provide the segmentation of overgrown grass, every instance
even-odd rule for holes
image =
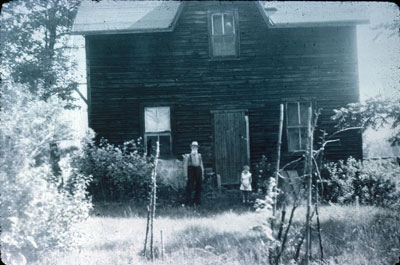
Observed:
[[[219,213],[205,212],[204,208],[190,208],[178,207],[166,209],[160,209],[161,216],[156,219],[155,235],[156,255],[159,256],[160,244],[160,229],[164,233],[165,253],[164,260],[156,259],[155,264],[268,264],[268,255],[267,240],[263,234],[251,228],[260,224],[259,216],[246,206],[236,206]],[[338,206],[332,205],[320,207],[320,214],[323,245],[325,253],[325,264],[396,264],[400,255],[400,213],[374,207]],[[140,212],[131,209],[115,217],[117,211],[114,206],[114,217],[100,216],[93,216],[82,226],[82,230],[85,234],[81,248],[75,251],[66,253],[62,252],[52,253],[35,264],[151,264],[139,255],[143,247],[146,220]],[[296,212],[292,231],[287,250],[283,255],[282,264],[290,264],[296,248],[296,234],[304,224],[305,214],[305,208],[301,207]],[[319,248],[317,235],[314,230],[312,252],[314,257],[319,258]],[[322,264],[315,259],[314,264]]]
[[[321,212],[322,220],[322,239],[325,247],[327,260],[332,264],[396,264],[400,255],[400,214],[391,210],[382,209],[374,207],[337,206],[323,207]],[[314,243],[314,254],[318,251]],[[317,242],[315,237],[313,242]]]

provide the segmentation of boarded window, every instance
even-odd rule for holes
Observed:
[[[145,134],[144,137],[146,145],[147,155],[155,155],[156,149],[156,144],[158,140],[160,147],[160,156],[167,156],[171,155],[172,146],[171,131],[171,122],[170,107],[146,107],[144,110]]]
[[[305,151],[307,148],[308,141],[307,143],[308,109],[310,105],[311,107],[311,102],[287,102],[286,105],[287,134],[288,146],[288,151],[290,152],[301,151]]]
[[[213,57],[218,57],[237,56],[237,35],[235,27],[235,17],[233,12],[224,12],[220,13],[215,13],[211,14],[211,48]]]

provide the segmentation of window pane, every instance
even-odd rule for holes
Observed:
[[[156,144],[158,137],[156,136],[146,136],[146,141],[147,155],[155,155],[156,153]]]
[[[223,41],[223,37],[221,36],[217,36],[213,37],[213,55],[216,56],[221,56],[223,53],[224,46]]]
[[[301,102],[300,105],[300,113],[301,125],[307,126],[308,124],[308,109],[310,105],[310,102]]]
[[[169,131],[171,130],[170,121],[170,108],[168,107],[151,107],[149,108],[145,108],[145,132],[158,132]]]
[[[159,132],[165,131],[169,131],[171,130],[170,125],[170,108],[168,107],[158,107],[157,110],[158,123],[157,130]]]
[[[156,108],[145,108],[145,132],[148,132],[157,131],[157,113]]]
[[[213,21],[212,25],[213,27],[213,34],[216,35],[221,35],[223,34],[222,27],[222,15],[220,14],[215,14],[211,16]]]
[[[301,150],[300,149],[299,136],[299,129],[297,128],[292,128],[287,130],[288,132],[288,147],[289,151]]]
[[[160,156],[168,156],[172,153],[170,153],[171,147],[170,136],[168,135],[161,135],[159,136],[160,142]]]
[[[233,15],[231,14],[224,14],[224,34],[234,34],[234,26]]]
[[[308,146],[308,136],[307,134],[308,128],[301,128],[301,150],[307,150]]]
[[[287,103],[287,110],[288,126],[294,126],[299,125],[298,118],[298,103]]]
[[[234,35],[230,35],[232,36],[224,36],[223,41],[224,39],[224,55],[228,56],[229,55],[236,55],[236,40]]]
[[[232,56],[236,55],[236,40],[234,35],[229,35],[231,36],[214,36],[213,39],[213,55],[216,56]]]

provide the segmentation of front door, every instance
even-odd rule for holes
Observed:
[[[214,146],[215,166],[216,174],[221,175],[221,184],[238,184],[240,181],[240,173],[244,165],[249,163],[248,148],[248,143],[249,139],[248,134],[248,120],[244,110],[237,111],[236,109],[231,111],[213,111],[214,117]]]

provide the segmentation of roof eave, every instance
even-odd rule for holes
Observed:
[[[256,1],[256,5],[262,16],[269,28],[286,28],[307,27],[322,27],[343,26],[355,26],[359,24],[369,24],[369,19],[348,20],[336,21],[317,22],[295,23],[274,23],[272,19],[264,12],[264,8],[262,4],[262,1]]]
[[[69,34],[74,35],[100,35],[119,34],[130,34],[147,33],[166,32],[171,32],[175,29],[172,27],[168,27],[170,28],[158,29],[143,29],[137,30],[139,29],[131,30],[128,29],[124,30],[103,30],[83,31],[73,31]]]
[[[312,22],[292,23],[270,23],[269,26],[271,28],[290,28],[311,27],[330,27],[351,26],[355,26],[361,24],[368,24],[370,20],[366,19],[364,20],[351,20],[343,21],[345,20],[337,21],[316,22]]]
[[[270,27],[274,25],[272,21],[270,19],[266,14],[264,11],[264,7],[262,5],[261,1],[256,1],[256,5],[263,18],[266,23],[267,23],[268,27]]]
[[[182,2],[179,7],[173,20],[170,25],[166,28],[146,29],[135,29],[113,30],[101,30],[85,31],[81,31],[72,29],[70,35],[99,35],[120,34],[129,34],[148,33],[169,32],[170,32],[174,31],[175,27],[180,16],[182,12],[185,2]]]

